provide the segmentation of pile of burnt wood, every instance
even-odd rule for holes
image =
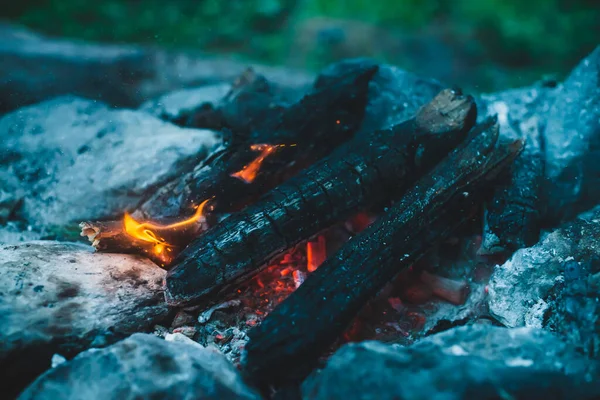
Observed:
[[[488,117],[478,124],[476,100],[457,89],[443,89],[411,118],[384,130],[369,131],[359,130],[367,107],[369,83],[379,67],[369,64],[355,64],[337,78],[322,78],[314,91],[287,108],[273,103],[266,80],[249,72],[235,84],[220,106],[204,107],[177,118],[176,124],[217,129],[229,136],[226,144],[186,175],[157,190],[131,214],[137,220],[153,219],[155,226],[169,226],[169,221],[193,214],[194,208],[208,200],[209,207],[203,223],[184,230],[155,232],[168,245],[172,256],[166,281],[167,302],[175,307],[214,303],[265,267],[269,260],[339,222],[365,211],[381,214],[378,220],[347,242],[251,332],[243,365],[246,375],[259,386],[295,384],[302,380],[352,321],[363,306],[400,272],[406,269],[466,222],[478,220],[486,203],[488,227],[511,250],[536,241],[537,233],[527,218],[506,223],[511,218],[537,214],[535,187],[528,186],[516,196],[506,191],[523,172],[536,178],[537,159],[529,154],[523,140],[500,140],[497,117]],[[121,221],[82,223],[83,231],[100,251],[138,251],[159,259],[148,247],[148,242],[128,236]],[[254,168],[241,180],[238,173],[254,163]],[[228,111],[234,108],[237,118],[228,118]],[[489,206],[499,204],[502,199],[504,208]]]

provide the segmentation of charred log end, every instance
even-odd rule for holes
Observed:
[[[80,236],[87,238],[94,248],[96,248],[99,242],[96,238],[97,238],[100,233],[101,229],[96,225],[91,222],[82,222],[78,225],[81,229]]]
[[[460,131],[469,128],[475,124],[477,113],[476,105],[471,95],[464,96],[459,89],[444,89],[430,102],[419,109],[415,118],[417,126],[422,129],[435,134],[442,134],[451,131]]]
[[[88,238],[93,247],[97,250],[105,250],[108,245],[107,241],[114,239],[123,234],[122,222],[113,221],[105,223],[88,221],[86,222],[82,222],[78,225],[81,229],[80,236]],[[126,246],[128,249],[130,246]]]
[[[470,287],[466,281],[460,281],[446,278],[423,271],[420,277],[421,281],[430,287],[433,293],[437,296],[455,305],[463,305],[466,301],[470,292]]]

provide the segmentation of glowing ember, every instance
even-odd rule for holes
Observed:
[[[127,213],[125,213],[123,222],[125,232],[133,238],[149,243],[153,245],[153,252],[157,255],[161,255],[165,250],[170,251],[171,246],[163,237],[158,235],[161,233],[180,231],[204,219],[203,212],[205,206],[209,200],[204,200],[196,209],[195,214],[188,219],[167,225],[162,225],[149,222],[140,223]]]
[[[307,260],[307,270],[310,272],[314,272],[325,260],[327,256],[326,247],[326,242],[325,237],[321,235],[317,239],[316,241],[308,241],[306,250]]]
[[[277,145],[263,144],[253,144],[250,148],[254,151],[260,151],[260,154],[251,162],[245,166],[239,171],[232,174],[230,176],[241,180],[247,183],[252,183],[256,178],[262,164],[267,157],[281,147],[286,146],[282,144]]]

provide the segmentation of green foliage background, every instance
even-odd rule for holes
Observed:
[[[250,59],[273,64],[285,64],[289,57],[296,26],[316,17],[361,21],[385,29],[415,32],[443,23],[457,37],[476,38],[478,45],[474,49],[472,43],[463,43],[478,60],[485,60],[480,69],[500,67],[508,71],[516,85],[525,77],[533,79],[549,73],[563,75],[600,42],[600,1],[590,0],[334,0],[109,0],[102,1],[78,0],[24,0],[3,5],[3,16],[50,34],[93,40],[148,43],[175,48],[188,48],[216,53],[234,54]],[[316,52],[308,52],[300,67],[318,68],[332,60]],[[405,62],[401,54],[379,54],[379,58],[404,66]],[[486,89],[492,89],[493,83],[485,81],[486,71],[482,71],[474,79]]]

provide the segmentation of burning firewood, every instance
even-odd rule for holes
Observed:
[[[174,262],[174,266],[167,278],[167,299],[173,306],[199,302],[259,271],[271,257],[317,234],[322,230],[348,218],[362,210],[384,206],[399,196],[424,173],[431,168],[463,140],[475,119],[476,110],[473,99],[452,90],[444,90],[429,104],[421,108],[415,117],[390,129],[358,137],[337,149],[332,154],[262,197],[260,201],[229,217],[191,243]]]
[[[229,212],[247,205],[264,193],[308,165],[328,154],[339,144],[350,139],[361,123],[366,105],[369,81],[376,72],[378,67],[358,68],[333,81],[331,85],[315,91],[269,121],[252,125],[258,127],[247,132],[232,132],[227,147],[219,150],[189,173],[161,187],[131,214],[136,221],[153,220],[155,225],[167,225],[172,220],[186,219],[198,204],[212,198],[211,207],[212,212]],[[154,252],[148,245],[126,234],[123,222],[119,221],[103,222],[85,222],[81,224],[82,236],[87,236],[97,250],[107,252],[142,252],[149,255]],[[197,236],[199,231],[187,230],[172,247],[181,248]],[[235,94],[240,92],[240,88],[234,87]]]
[[[501,171],[509,166],[522,149],[523,144],[519,141],[496,147],[499,126],[489,124],[476,128],[477,135],[465,145],[453,152],[429,174],[418,182],[397,204],[361,233],[352,239],[316,271],[293,293],[268,315],[261,325],[249,333],[244,369],[249,378],[259,385],[284,384],[302,379],[319,358],[338,338],[365,304],[399,272],[408,267],[436,243],[446,238],[462,223],[470,218],[485,196],[484,186]]]
[[[187,212],[191,203],[196,204],[215,195],[215,212],[230,212],[250,204],[253,200],[306,166],[328,154],[338,145],[350,139],[361,123],[366,105],[369,82],[377,70],[377,66],[353,70],[340,77],[329,86],[307,95],[299,102],[261,124],[255,129],[240,135],[235,132],[229,137],[229,145],[198,166],[187,176],[160,189],[138,208],[138,212],[148,218],[159,216],[178,216]],[[248,175],[244,178],[241,172],[259,159],[261,160],[253,176]]]
[[[194,215],[184,220],[177,220],[170,219],[161,224],[147,222],[141,223],[137,221],[129,214],[125,214],[123,222],[118,221],[98,222],[81,222],[80,227],[82,236],[87,236],[89,240],[96,249],[102,251],[117,249],[125,253],[137,253],[145,255],[162,266],[169,263],[172,259],[175,253],[179,252],[189,241],[189,237],[194,237],[208,228],[204,211],[209,200],[205,200],[197,207]]]

